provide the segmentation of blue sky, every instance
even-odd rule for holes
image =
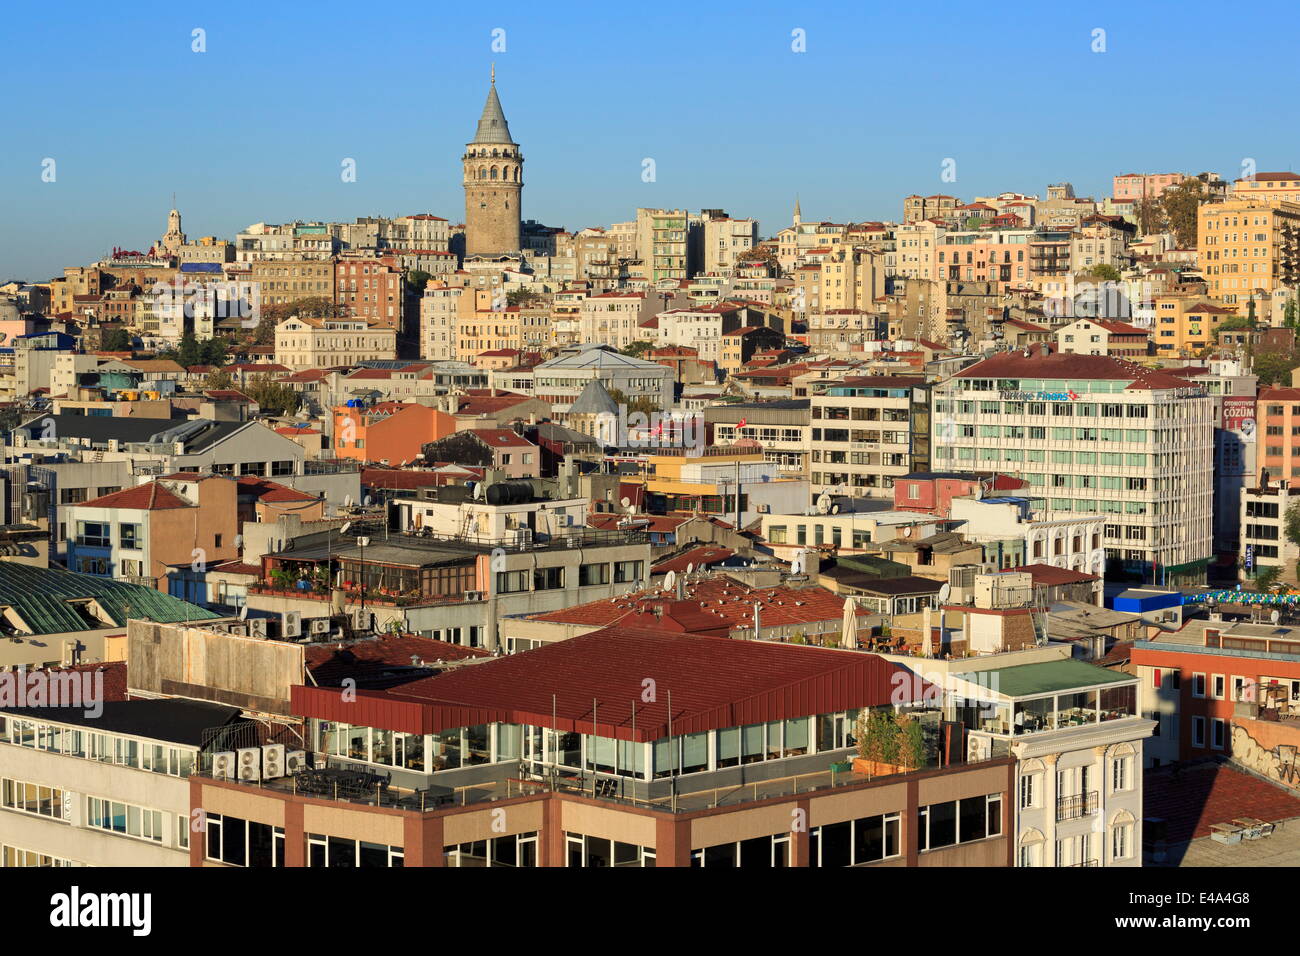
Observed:
[[[1223,29],[1229,9],[1217,4],[900,4],[648,3],[421,4],[393,2],[225,3],[191,11],[178,4],[8,4],[1,72],[9,130],[0,158],[0,278],[48,279],[66,265],[87,264],[115,245],[144,249],[161,235],[173,190],[188,234],[230,237],[249,223],[431,212],[458,222],[463,216],[459,155],[473,132],[495,60],[502,104],[526,159],[524,215],[571,229],[629,219],[637,206],[718,208],[759,218],[765,235],[788,223],[796,192],[807,220],[898,219],[905,194],[947,192],[966,198],[1008,190],[1043,194],[1048,182],[1071,180],[1079,194],[1105,195],[1117,172],[1211,170],[1234,179],[1248,156],[1264,171],[1292,168],[1298,157],[1292,93],[1296,7],[1269,2],[1252,4],[1248,39]],[[357,182],[341,182],[343,159],[357,160]],[[957,182],[939,180],[944,158],[956,160]],[[656,160],[656,182],[641,181],[642,159]],[[1106,30],[1106,53],[1091,52],[1095,28]],[[206,30],[206,53],[190,49],[195,28]],[[56,182],[41,182],[45,158],[56,160]],[[794,29],[806,31],[806,53],[791,51]],[[505,30],[506,52],[490,49],[496,28]]]

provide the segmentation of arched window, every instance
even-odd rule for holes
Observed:
[[[490,180],[498,180],[498,168],[492,165],[490,173]]]
[[[479,173],[479,179],[487,179],[487,172],[486,168],[480,168]]]

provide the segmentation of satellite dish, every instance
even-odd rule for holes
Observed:
[[[694,568],[694,564],[689,562],[686,568],[686,573],[688,576],[693,572]]]
[[[832,506],[832,501],[829,495],[822,493],[818,498],[816,502],[816,508],[819,513],[824,515],[829,513]]]
[[[1279,610],[1275,609],[1270,613],[1270,619],[1273,624],[1277,624],[1280,619],[1280,614]]]
[[[350,521],[344,524],[340,529],[340,534],[346,534],[350,530],[352,526],[352,522]]]
[[[831,510],[831,514],[836,514],[840,513],[840,507],[837,503],[836,505],[832,505]]]
[[[620,502],[621,506],[626,509],[630,506],[631,500],[627,497],[623,497]]]
[[[351,494],[346,494],[343,503],[345,508],[351,508],[353,501]]]
[[[945,582],[941,587],[938,593],[938,599],[940,603],[946,603],[949,599],[951,592],[951,583]]]
[[[912,529],[910,526],[906,526],[901,529],[902,537],[910,537],[912,533]]]
[[[670,570],[666,575],[663,584],[664,589],[671,590],[675,587],[676,581],[676,573]]]
[[[474,490],[473,495],[476,500],[483,500],[486,489],[486,482],[476,482],[474,485]]]
[[[793,558],[791,562],[791,574],[800,575],[804,573],[803,568],[803,553],[799,551]]]
[[[367,495],[364,500],[364,506],[368,507],[372,506],[374,502],[372,496]]]
[[[248,609],[247,605],[239,607],[238,616],[240,620],[246,620],[248,615]]]

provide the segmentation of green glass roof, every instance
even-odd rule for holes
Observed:
[[[1082,661],[1071,659],[954,674],[957,678],[978,684],[999,695],[1012,698],[1028,697],[1102,685],[1137,680],[1133,675],[1113,671]]]
[[[147,619],[163,624],[217,618],[221,615],[150,588],[93,575],[3,561],[0,565],[0,607],[10,607],[31,628],[31,634],[51,634],[92,630],[112,626],[125,626],[128,618]],[[113,621],[113,625],[87,619],[72,604],[79,599],[93,598]]]

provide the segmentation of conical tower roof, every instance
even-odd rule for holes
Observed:
[[[493,81],[472,143],[477,144],[509,144],[515,146]]]
[[[591,379],[581,393],[568,410],[568,415],[579,415],[618,414],[619,408],[602,382],[598,379]]]

